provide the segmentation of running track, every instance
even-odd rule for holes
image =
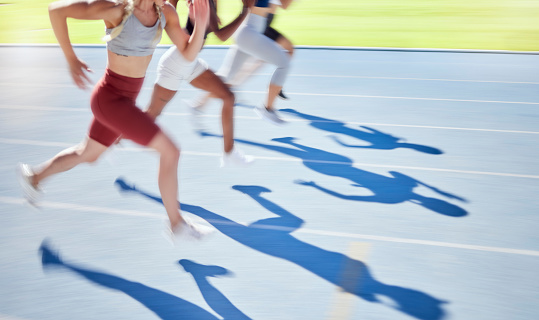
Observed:
[[[83,138],[92,115],[88,105],[90,92],[77,89],[71,82],[60,49],[55,46],[1,46],[0,55],[0,319],[271,319],[471,319],[537,319],[539,315],[539,147],[539,55],[525,54],[359,50],[298,49],[285,89],[291,100],[277,102],[289,124],[279,128],[257,118],[251,107],[262,101],[271,69],[266,66],[237,91],[236,128],[237,145],[256,158],[256,163],[248,169],[220,169],[218,164],[221,147],[218,103],[208,105],[203,134],[194,131],[182,99],[192,97],[197,91],[185,84],[158,122],[181,145],[180,196],[184,213],[205,219],[219,230],[209,239],[172,248],[161,235],[165,218],[157,186],[157,155],[126,141],[95,164],[82,166],[47,181],[41,210],[33,209],[23,203],[15,176],[16,162],[40,163]],[[94,82],[103,74],[106,58],[103,47],[80,46],[76,53],[94,69]],[[166,48],[158,48],[139,99],[141,107],[149,100],[158,58]],[[201,55],[216,71],[227,51],[217,48],[206,48]]]

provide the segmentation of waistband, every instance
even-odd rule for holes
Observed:
[[[251,13],[244,22],[245,26],[247,26],[259,32],[262,32],[266,27],[267,17],[254,14]]]
[[[109,86],[113,88],[118,91],[118,93],[129,97],[136,96],[140,91],[144,82],[145,77],[136,78],[124,76],[116,73],[108,68],[107,68],[103,77],[101,81],[103,86]]]

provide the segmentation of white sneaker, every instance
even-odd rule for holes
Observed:
[[[195,101],[191,100],[184,99],[183,102],[185,103],[189,110],[190,114],[190,119],[192,124],[195,129],[204,129],[202,118],[205,112],[203,106],[198,105]]]
[[[32,183],[32,177],[34,174],[32,170],[29,165],[20,163],[17,168],[17,172],[19,183],[22,189],[24,198],[28,201],[28,203],[36,207],[38,206],[38,203],[43,193],[39,189],[34,187]]]
[[[165,231],[168,239],[170,240],[173,245],[181,241],[201,240],[201,239],[209,235],[215,231],[213,227],[201,224],[194,221],[187,217],[182,216],[184,222],[177,226],[173,229],[168,225]]]
[[[228,153],[224,153],[221,158],[221,167],[237,166],[238,167],[246,167],[252,164],[254,160],[253,156],[246,155],[240,150],[234,146],[232,150]]]
[[[255,107],[255,111],[261,118],[270,122],[277,125],[282,125],[286,123],[286,121],[285,121],[279,117],[275,110],[271,109],[272,110],[269,110],[263,105],[259,107]]]

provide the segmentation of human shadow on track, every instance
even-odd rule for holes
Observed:
[[[443,154],[442,150],[433,147],[405,142],[401,142],[402,139],[367,126],[360,126],[362,130],[351,128],[345,123],[337,120],[329,119],[308,114],[292,109],[280,109],[279,112],[285,112],[310,121],[310,126],[325,131],[347,136],[370,143],[369,145],[351,145],[343,142],[336,136],[332,135],[330,137],[342,146],[353,148],[360,148],[386,150],[391,150],[399,148],[406,148],[425,153],[436,155]]]
[[[213,265],[203,265],[187,259],[183,259],[178,262],[186,272],[191,273],[203,296],[208,305],[225,319],[229,319],[246,320],[250,318],[233,305],[220,291],[209,282],[208,277],[215,277],[230,275],[230,272],[226,269],[222,267]]]
[[[137,282],[133,282],[114,275],[69,263],[60,258],[59,254],[55,251],[47,241],[43,241],[39,249],[43,268],[47,270],[54,268],[61,268],[75,273],[91,282],[106,288],[122,292],[134,299],[156,314],[159,318],[167,320],[188,319],[213,320],[220,319],[204,309],[192,303],[178,297],[156,289],[147,286]],[[226,308],[213,309],[224,318],[235,319],[250,319],[247,317],[237,317],[238,314],[244,315],[234,307],[230,307],[231,303],[221,294],[217,295],[218,290],[212,287],[205,286],[206,291],[213,290],[212,303],[209,303],[210,307],[220,304],[230,306]]]
[[[452,217],[462,217],[468,214],[463,208],[443,200],[431,197],[427,197],[414,192],[414,187],[423,186],[447,198],[467,202],[464,198],[448,193],[404,174],[394,171],[390,171],[391,176],[389,177],[357,168],[351,159],[342,155],[303,145],[295,142],[296,138],[288,137],[271,139],[274,141],[289,145],[290,147],[261,143],[242,139],[235,139],[235,142],[267,149],[300,159],[306,167],[322,174],[351,180],[353,186],[365,188],[371,191],[373,195],[364,196],[360,195],[344,195],[321,186],[313,182],[297,180],[299,184],[313,187],[330,195],[346,200],[395,204],[407,202],[413,203],[440,214]],[[203,132],[204,136],[221,137],[211,133]]]
[[[260,220],[246,226],[201,207],[182,203],[181,208],[184,212],[189,212],[206,220],[222,233],[241,244],[265,254],[291,262],[350,293],[370,302],[384,304],[385,299],[378,299],[382,296],[388,298],[395,303],[385,305],[417,319],[428,320],[435,320],[442,319],[445,315],[442,304],[447,303],[421,291],[383,283],[374,278],[368,266],[364,263],[337,252],[325,250],[302,241],[290,234],[302,226],[303,220],[260,194],[272,191],[260,186],[233,186],[233,189],[244,193],[277,217]],[[150,194],[120,178],[115,181],[121,192],[139,194],[155,201],[162,203],[161,198]]]

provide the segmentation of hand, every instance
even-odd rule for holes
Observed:
[[[256,1],[257,0],[242,0],[243,4],[244,9],[245,8],[249,8],[249,9],[253,7]]]
[[[270,140],[283,143],[293,143],[294,139],[295,140],[297,139],[294,137],[284,137],[280,138],[274,138]]]
[[[301,185],[308,186],[314,186],[317,184],[313,181],[307,181],[299,179],[295,179],[297,180],[294,180],[294,183]]]
[[[208,0],[192,0],[193,6],[194,15],[195,19],[195,23],[199,24],[202,26],[208,27],[207,26],[209,22],[209,7]]]
[[[92,84],[91,80],[85,72],[93,72],[87,65],[85,62],[77,58],[69,62],[69,67],[71,75],[76,85],[81,89],[86,89],[88,84]]]
[[[121,145],[121,142],[123,138],[123,135],[120,135],[113,144],[116,145]]]

